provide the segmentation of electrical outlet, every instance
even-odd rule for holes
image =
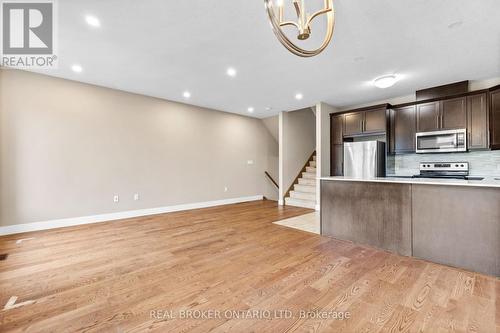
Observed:
[[[252,160],[247,160],[247,164],[249,165],[253,165],[254,163],[254,161]]]
[[[137,192],[135,195],[134,193],[134,201],[139,201],[140,200],[140,196]]]
[[[118,203],[119,201],[119,195],[115,195],[113,198],[114,203]]]
[[[228,192],[228,187],[224,187],[224,192]]]

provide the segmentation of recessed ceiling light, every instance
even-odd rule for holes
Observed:
[[[88,15],[85,18],[87,24],[93,27],[100,27],[100,22],[98,18],[94,16]]]
[[[79,73],[81,73],[83,70],[82,66],[77,64],[73,65],[71,68],[74,72]]]
[[[272,109],[272,107],[266,107],[265,110],[267,111],[271,111]]]
[[[183,94],[183,97],[187,99],[191,97],[191,93],[189,91],[185,91]]]
[[[398,80],[397,76],[395,75],[384,75],[386,76],[382,76],[374,80],[373,83],[376,87],[383,89],[388,88],[394,85]]]
[[[298,100],[302,100],[303,98],[303,94],[302,93],[298,93],[295,95],[295,99]]]
[[[226,72],[228,76],[233,77],[235,77],[237,73],[236,69],[235,69],[231,67],[229,68],[228,68]]]
[[[253,113],[254,112],[254,108],[252,107],[250,107],[247,109],[249,113]]]

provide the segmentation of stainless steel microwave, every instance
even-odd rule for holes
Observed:
[[[455,130],[448,130],[416,133],[416,153],[434,153],[457,152],[467,152],[467,129],[457,129]]]

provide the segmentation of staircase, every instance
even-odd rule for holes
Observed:
[[[315,209],[316,205],[316,157],[315,153],[308,162],[303,170],[297,179],[294,183],[293,188],[285,198],[285,205],[301,207]]]

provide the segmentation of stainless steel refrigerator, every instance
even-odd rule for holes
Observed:
[[[386,154],[385,143],[381,141],[367,141],[363,142],[344,142],[344,177],[361,178],[386,177]]]

